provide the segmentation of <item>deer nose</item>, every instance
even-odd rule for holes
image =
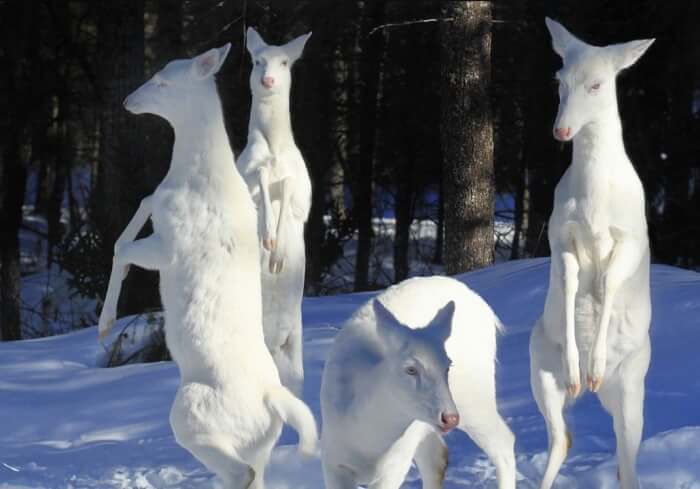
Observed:
[[[569,139],[571,134],[571,128],[569,127],[563,127],[559,128],[559,127],[554,129],[554,134],[555,138],[561,141],[565,141]]]
[[[266,76],[262,78],[262,85],[269,89],[270,87],[271,89],[274,84],[274,78],[269,76]]]
[[[446,433],[458,426],[460,418],[458,413],[448,413],[442,412],[441,417],[442,424],[441,428],[444,433]]]

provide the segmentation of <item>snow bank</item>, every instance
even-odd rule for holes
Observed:
[[[98,345],[96,327],[66,335],[0,345],[0,489],[123,489],[205,489],[219,483],[195,460],[175,443],[168,422],[169,409],[178,383],[177,368],[171,363],[138,364],[109,369],[98,368],[95,362],[104,360],[104,349]],[[647,378],[646,421],[639,466],[643,489],[700,489],[700,356],[700,274],[665,266],[652,267],[653,322],[652,327],[652,364]],[[529,331],[542,308],[547,288],[549,261],[538,259],[505,263],[460,277],[489,301],[507,327],[499,339],[498,392],[500,410],[517,436],[516,451],[520,489],[537,488],[546,460],[546,429],[530,393],[528,349]],[[560,489],[616,488],[615,442],[611,420],[594,396],[586,395],[567,413],[575,441],[556,486]],[[343,321],[373,293],[305,299],[303,306],[306,379],[304,397],[319,419],[319,385],[326,352]],[[267,476],[268,489],[321,489],[323,485],[319,459],[300,459],[291,445],[297,436],[286,429],[274,454]],[[451,456],[445,488],[496,488],[494,469],[480,450],[461,431],[447,436]],[[403,488],[419,489],[421,483],[413,470]],[[131,318],[125,318],[115,326],[115,336]]]

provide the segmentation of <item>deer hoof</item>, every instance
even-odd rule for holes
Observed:
[[[276,247],[276,240],[274,239],[265,239],[264,238],[263,243],[264,248],[268,251],[274,251]]]
[[[568,393],[571,398],[577,398],[581,391],[581,386],[578,382],[574,384],[568,384],[567,389]]]
[[[599,390],[602,384],[602,378],[598,377],[593,377],[589,376],[587,376],[587,381],[588,389],[592,392],[597,393]]]

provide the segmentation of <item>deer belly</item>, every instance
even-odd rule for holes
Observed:
[[[589,293],[577,294],[575,305],[575,327],[576,343],[580,352],[587,352],[591,350],[594,342],[599,320],[601,307],[593,293]]]

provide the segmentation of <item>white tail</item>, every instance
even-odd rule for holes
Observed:
[[[296,145],[292,131],[289,105],[292,65],[301,55],[310,34],[303,35],[282,46],[268,46],[253,28],[248,28],[247,47],[253,63],[250,79],[252,103],[247,146],[239,157],[237,164],[257,205],[262,257],[263,320],[266,343],[272,354],[284,384],[297,395],[301,395],[303,383],[301,304],[304,286],[305,264],[304,225],[309,212],[311,200],[311,185],[305,162]]]
[[[308,456],[315,455],[317,451],[318,433],[314,417],[307,405],[295,397],[285,386],[273,387],[268,393],[267,402],[269,407],[283,422],[288,424],[296,430],[299,436],[299,441],[298,448],[301,453]]]
[[[549,289],[543,315],[533,331],[531,339],[531,380],[534,396],[546,420],[550,441],[550,454],[541,489],[550,488],[566,456],[568,442],[562,411],[567,398],[575,399],[585,387],[597,393],[603,405],[614,416],[622,489],[638,489],[635,461],[641,438],[644,379],[648,367],[650,307],[649,286],[649,251],[643,187],[625,151],[616,95],[616,77],[619,72],[635,63],[654,40],[635,41],[603,47],[591,46],[576,38],[557,22],[547,19],[554,49],[563,58],[563,68],[558,72],[560,103],[553,136],[562,141],[573,140],[573,161],[555,189],[554,208],[549,223],[549,238],[552,255]],[[614,344],[608,344],[608,338],[614,338]]]

